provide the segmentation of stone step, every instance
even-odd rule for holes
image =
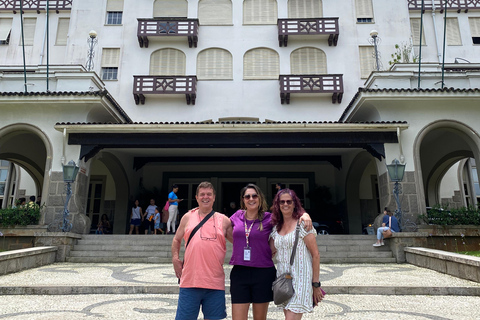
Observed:
[[[341,245],[348,246],[352,245],[363,246],[372,246],[372,244],[376,242],[376,239],[362,239],[354,240],[350,239],[340,240],[333,240],[329,239],[325,240],[319,240],[317,237],[317,245]]]
[[[87,244],[80,244],[78,245],[74,245],[74,251],[103,251],[101,252],[108,251],[142,251],[151,252],[166,251],[171,252],[171,246],[149,245],[143,245],[139,244],[131,245],[104,244],[95,245]],[[181,251],[185,250],[181,246]]]
[[[362,245],[364,246],[358,245],[347,246],[343,245],[318,245],[319,252],[353,252],[351,251],[360,252],[367,252],[386,251],[390,251],[390,248],[388,246],[374,247],[370,244],[368,245]]]
[[[95,256],[89,257],[80,257],[70,256],[66,258],[66,262],[77,263],[141,263],[164,264],[172,264],[172,259],[168,257],[109,257],[101,256],[93,257]],[[224,261],[225,265],[229,263],[231,257],[227,255]]]
[[[392,258],[393,256],[392,252],[390,251],[382,251],[380,252],[324,252],[320,253],[320,256],[322,260],[328,258],[343,258],[341,257],[350,258]]]
[[[344,258],[322,258],[321,256],[321,264],[347,264],[364,263],[368,264],[372,263],[373,264],[380,263],[384,264],[385,263],[396,263],[396,258]]]

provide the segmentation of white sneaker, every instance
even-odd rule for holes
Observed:
[[[374,247],[379,247],[382,245],[378,243],[374,243],[373,246]]]
[[[381,242],[381,246],[384,246],[385,245],[383,241]]]

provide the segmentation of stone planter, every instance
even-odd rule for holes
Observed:
[[[5,251],[10,250],[14,250],[34,247],[35,237],[35,233],[44,232],[48,229],[46,225],[28,225],[26,226],[18,226],[0,227],[0,231],[3,233],[3,237],[0,237],[0,248]]]

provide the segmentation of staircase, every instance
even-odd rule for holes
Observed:
[[[75,245],[66,260],[67,262],[84,263],[171,263],[171,246],[174,235],[82,235],[82,239]],[[387,245],[376,248],[371,245],[376,241],[375,236],[369,235],[317,235],[317,242],[322,264],[343,263],[394,263],[397,262]],[[233,246],[227,242],[227,251],[225,263],[229,262]],[[182,244],[180,256],[182,257],[184,249]]]

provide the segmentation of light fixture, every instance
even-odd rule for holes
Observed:
[[[65,232],[69,232],[72,228],[72,224],[69,222],[68,217],[69,212],[68,208],[68,204],[70,199],[72,195],[71,186],[70,184],[74,182],[78,173],[79,168],[72,159],[67,165],[63,165],[63,178],[66,185],[66,194],[67,194],[65,202],[63,214],[63,218],[62,231]]]
[[[380,54],[378,50],[378,45],[380,41],[380,39],[378,36],[378,31],[376,30],[372,30],[371,29],[369,42],[373,44],[374,45],[374,49],[375,67],[376,71],[380,71],[381,65],[380,59]]]
[[[391,164],[387,164],[387,169],[389,177],[392,182],[395,182],[393,190],[393,194],[396,202],[397,207],[395,211],[395,216],[397,217],[399,224],[403,230],[403,222],[402,215],[401,202],[398,195],[402,193],[402,188],[400,182],[403,180],[405,171],[406,164],[402,164],[398,159],[394,159]]]
[[[88,45],[89,43],[89,48],[87,54],[87,60],[86,67],[87,71],[92,71],[94,66],[93,59],[95,55],[94,50],[94,48],[98,41],[97,37],[97,33],[94,29],[89,32],[89,37],[87,40]]]

